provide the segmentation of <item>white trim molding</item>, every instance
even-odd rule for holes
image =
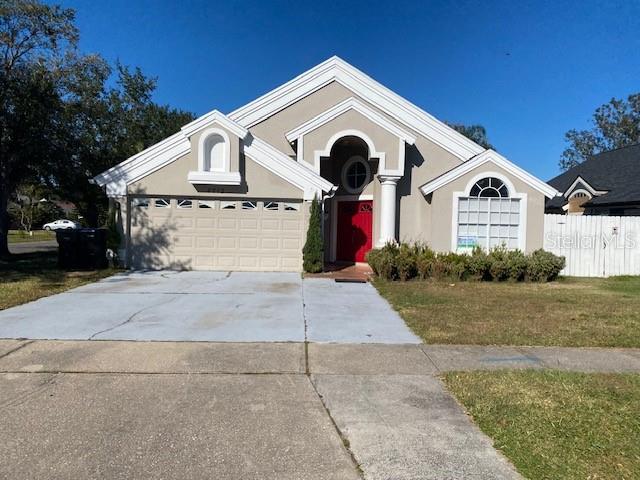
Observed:
[[[488,162],[490,162],[499,167],[543,194],[549,198],[561,195],[556,189],[535,177],[492,150],[488,150],[477,156],[439,176],[419,187],[423,195],[427,195],[478,167]]]
[[[198,172],[230,172],[230,148],[231,144],[230,139],[225,130],[215,127],[204,130],[199,138],[198,145]],[[213,158],[209,157],[209,168],[206,168],[206,157],[207,153],[211,156],[211,152],[206,152],[205,147],[208,140],[214,136],[220,136],[223,140],[224,146],[222,166],[219,168],[213,168]]]
[[[127,186],[165,166],[191,152],[191,143],[188,136],[208,126],[201,118],[184,127],[179,132],[133,156],[108,170],[94,177],[94,181],[105,188],[108,197],[119,197],[127,194]],[[207,118],[208,122],[220,125],[241,138],[244,153],[265,168],[304,191],[304,199],[311,200],[316,196],[321,197],[323,192],[335,191],[337,187],[309,169],[292,160],[286,155],[265,142],[252,135],[219,112],[213,111]],[[238,185],[241,181],[239,172],[189,172],[188,181],[207,184]]]
[[[579,184],[582,184],[583,189],[589,193],[591,197],[603,195],[609,192],[606,190],[597,190],[593,187],[585,180],[580,176],[578,175],[574,181],[565,191],[562,195],[567,199],[571,195]]]
[[[295,161],[266,142],[250,135],[247,141],[244,145],[244,153],[260,165],[304,191],[304,200],[311,200],[315,197],[322,198],[322,192],[331,192],[337,189],[332,183]]]
[[[481,153],[485,149],[447,125],[379,83],[338,57],[334,56],[246,105],[232,112],[227,116],[245,128],[250,128],[276,113],[334,81],[342,85],[367,102],[375,106],[395,119],[435,143],[463,161]]]
[[[299,162],[308,165],[315,173],[320,174],[320,163],[321,157],[330,157],[333,146],[336,142],[345,137],[352,136],[358,137],[366,143],[368,150],[369,159],[376,158],[380,161],[380,169],[383,170],[386,163],[386,156],[385,152],[378,152],[371,138],[362,131],[354,129],[347,129],[336,133],[328,140],[324,150],[316,150],[314,153],[313,165],[310,165],[306,162]]]
[[[370,121],[377,125],[411,145],[415,143],[415,137],[411,133],[392,122],[385,117],[355,98],[350,97],[290,131],[285,135],[288,141],[292,142],[327,123],[348,111],[353,110],[362,115]]]
[[[241,185],[241,176],[239,172],[216,172],[194,171],[189,171],[187,179],[189,183],[196,185],[210,185],[233,186]]]
[[[368,160],[358,154],[349,158],[344,164],[341,171],[341,179],[343,188],[350,194],[359,194],[366,186],[371,180],[371,170],[370,165]],[[356,163],[360,163],[364,165],[365,171],[365,179],[360,187],[354,189],[349,186],[347,176],[349,167]]]
[[[248,130],[230,119],[222,113],[217,110],[213,110],[182,127],[181,132],[187,137],[189,137],[212,124],[217,123],[241,139],[244,139],[248,134]]]

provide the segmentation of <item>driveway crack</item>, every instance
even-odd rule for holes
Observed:
[[[105,329],[97,332],[91,335],[87,340],[94,340],[96,336],[100,335],[104,333],[112,331],[127,324],[132,321],[135,317],[144,311],[152,308],[160,306],[165,305],[173,301],[177,297],[173,296],[167,301],[146,306],[142,308],[130,315],[127,319],[120,323]]]
[[[317,389],[310,374],[308,372],[306,375],[325,412],[334,428],[343,445],[346,452],[349,456],[360,478],[364,479],[364,472],[360,464],[357,460],[351,448],[350,442],[346,436],[341,430],[332,415],[325,402],[323,397]]]

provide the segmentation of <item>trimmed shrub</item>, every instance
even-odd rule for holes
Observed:
[[[437,255],[434,271],[434,277],[444,279],[450,279],[461,280],[465,278],[467,274],[467,260],[468,256],[464,254],[451,253],[441,253]]]
[[[503,247],[495,248],[488,253],[477,247],[469,254],[445,253],[436,253],[428,247],[421,244],[401,244],[389,243],[382,248],[370,250],[366,257],[369,264],[376,275],[389,280],[409,280],[417,276],[423,279],[484,280],[507,281],[505,280],[522,281],[527,279],[533,281],[550,281],[556,279],[565,264],[565,257],[559,257],[543,250],[539,250],[527,255],[518,250],[510,251]]]
[[[309,224],[306,241],[303,250],[303,268],[305,272],[314,273],[322,272],[323,268],[323,262],[324,248],[321,225],[321,209],[318,201],[315,197],[311,204]]]
[[[503,246],[494,248],[489,252],[488,257],[490,266],[489,267],[489,273],[492,280],[503,281],[509,279],[508,254],[508,250]]]
[[[400,280],[405,281],[409,280],[417,275],[417,260],[420,248],[418,245],[411,246],[408,244],[404,243],[399,246],[395,262],[396,265],[397,275]]]
[[[491,280],[490,269],[491,265],[491,261],[486,252],[479,247],[475,247],[467,260],[467,264],[468,278],[479,281],[486,280]]]
[[[433,276],[434,266],[436,259],[436,255],[434,251],[429,248],[430,247],[424,246],[421,251],[417,254],[416,263],[417,272],[421,279],[425,279],[429,278]]]
[[[520,281],[524,280],[527,271],[527,267],[529,262],[527,257],[521,250],[515,250],[508,252],[507,257],[507,263],[509,274],[509,279],[515,281]]]
[[[365,258],[366,261],[370,266],[374,274],[380,275],[380,268],[379,270],[381,255],[381,249],[372,249],[366,253]]]
[[[556,280],[560,272],[565,266],[565,257],[555,255],[542,249],[540,249],[531,253],[528,259],[528,263],[526,273],[527,280],[541,282]]]

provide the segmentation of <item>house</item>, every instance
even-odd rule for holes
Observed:
[[[633,215],[640,215],[640,143],[594,155],[583,162],[552,179],[548,183],[563,194],[547,202],[546,209],[547,213],[565,213],[572,214],[624,216]]]
[[[94,178],[121,210],[118,218],[123,234],[123,255],[130,267],[284,271],[300,271],[311,202],[315,197],[321,201],[326,262],[362,262],[368,250],[394,240],[422,241],[439,251],[464,250],[476,245],[489,247],[503,244],[529,252],[542,247],[545,198],[553,197],[557,191],[492,150],[486,150],[336,56],[227,115],[215,110],[186,125],[177,133]]]

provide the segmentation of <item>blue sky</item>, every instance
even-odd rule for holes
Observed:
[[[521,2],[465,1],[450,2],[434,1],[262,1],[60,0],[64,6],[76,8],[83,52],[99,52],[110,60],[141,67],[146,74],[158,77],[157,101],[201,114],[215,108],[227,113],[335,54],[440,119],[467,124],[480,123],[487,128],[491,142],[508,158],[545,180],[558,173],[557,161],[565,146],[563,133],[572,128],[588,128],[593,109],[613,98],[640,91],[640,1]]]

